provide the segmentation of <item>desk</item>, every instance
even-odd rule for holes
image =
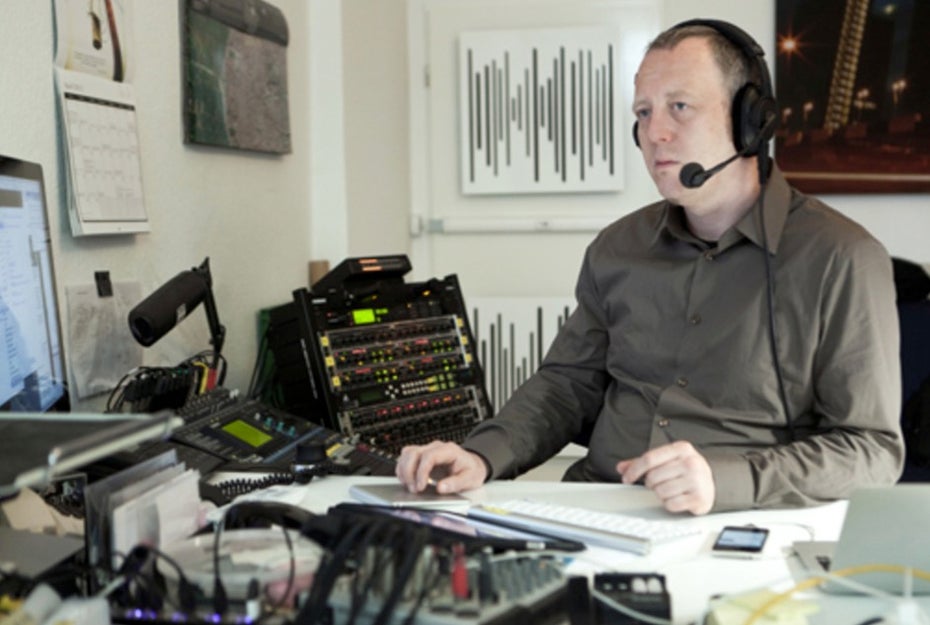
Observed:
[[[652,492],[642,487],[599,483],[539,482],[520,480],[492,482],[464,495],[476,503],[493,502],[522,497],[610,512],[630,514],[649,519],[676,519],[700,528],[700,534],[658,548],[646,557],[599,548],[591,548],[577,556],[569,568],[569,573],[584,574],[599,571],[658,572],[665,575],[672,602],[673,621],[677,625],[698,622],[704,616],[710,596],[736,594],[762,588],[786,590],[805,577],[797,558],[790,556],[790,545],[797,540],[837,540],[846,508],[846,501],[804,509],[748,511],[712,514],[700,517],[672,515],[664,511]],[[749,523],[770,528],[771,534],[765,554],[758,560],[741,560],[715,557],[710,554],[711,540],[725,524],[741,525]],[[842,597],[813,592],[804,596],[817,600],[822,609],[810,619],[811,625],[855,625],[869,617],[887,613],[885,602],[866,597]],[[323,514],[331,506],[342,501],[350,501],[349,488],[352,484],[393,482],[391,477],[347,477],[329,476],[315,480],[301,490],[301,507]]]

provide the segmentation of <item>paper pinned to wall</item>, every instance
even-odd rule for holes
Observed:
[[[55,74],[66,167],[64,179],[73,236],[145,232],[150,230],[144,200],[134,92],[131,84],[133,52],[131,42],[129,3],[106,0],[55,0],[56,34]]]
[[[70,344],[70,364],[77,397],[82,399],[114,389],[126,372],[142,365],[144,349],[132,337],[127,320],[129,311],[142,297],[141,283],[136,282],[114,282],[113,295],[109,297],[100,297],[94,284],[71,286],[66,287]]]

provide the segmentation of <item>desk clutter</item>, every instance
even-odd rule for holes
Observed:
[[[634,624],[637,613],[668,621],[671,603],[662,574],[616,573],[594,575],[593,579],[568,575],[566,553],[552,550],[515,549],[512,544],[475,535],[459,535],[440,524],[423,524],[391,509],[391,515],[357,504],[335,506],[320,516],[287,504],[247,501],[227,507],[219,526],[160,548],[141,543],[114,557],[112,569],[103,562],[74,576],[78,586],[89,584],[85,600],[63,599],[48,583],[37,583],[15,609],[29,610],[35,621],[17,621],[16,611],[0,623],[41,622],[55,611],[66,607],[73,623],[211,623],[215,625],[250,623],[288,624],[409,623],[437,625],[480,624],[487,625],[569,623],[573,625]]]

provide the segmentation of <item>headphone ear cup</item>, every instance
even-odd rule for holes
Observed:
[[[632,134],[634,142],[637,148],[640,148],[640,143],[638,135],[638,121],[634,123],[632,129]]]
[[[733,100],[731,114],[732,118],[733,140],[734,146],[737,152],[741,152],[754,145],[753,149],[746,153],[746,157],[758,154],[763,143],[771,138],[774,133],[774,125],[765,131],[765,136],[760,136],[761,132],[767,121],[777,114],[775,100],[771,97],[765,96],[756,84],[748,83],[737,92]]]

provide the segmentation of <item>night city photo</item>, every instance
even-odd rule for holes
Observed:
[[[781,121],[776,137],[776,159],[792,185],[808,193],[930,192],[930,35],[930,0],[776,0],[775,87]]]

